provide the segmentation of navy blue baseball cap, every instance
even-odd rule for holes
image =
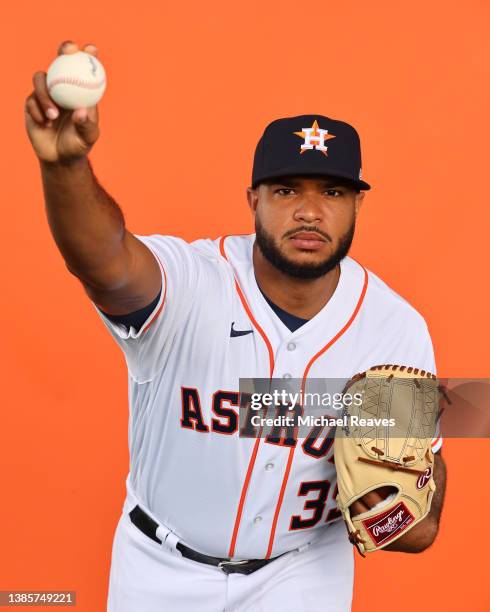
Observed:
[[[354,188],[361,190],[369,190],[371,186],[362,179],[360,138],[356,130],[347,123],[321,115],[302,115],[294,117],[277,119],[268,125],[258,143],[255,151],[252,175],[252,187],[254,188],[263,180],[296,175],[322,175],[341,178],[353,184]]]

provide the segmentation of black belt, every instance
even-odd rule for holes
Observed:
[[[269,559],[258,559],[234,561],[228,558],[218,558],[200,553],[179,542],[175,546],[181,553],[183,557],[202,563],[219,567],[225,574],[235,573],[250,574],[266,565],[280,556]],[[129,512],[129,516],[132,523],[149,538],[160,544],[163,542],[157,537],[157,532],[158,524],[137,505]]]

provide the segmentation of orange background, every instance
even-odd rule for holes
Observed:
[[[1,120],[2,220],[0,224],[4,398],[1,418],[0,589],[76,589],[80,611],[104,610],[113,533],[120,512],[128,466],[126,371],[122,354],[103,327],[77,280],[69,275],[49,233],[44,211],[38,167],[23,129],[23,103],[31,88],[31,73],[48,67],[62,39],[96,43],[108,74],[108,89],[100,106],[102,136],[92,155],[97,176],[126,212],[128,228],[138,233],[168,233],[190,238],[252,231],[245,199],[255,144],[267,122],[280,116],[319,112],[354,123],[362,137],[365,177],[374,187],[365,200],[352,254],[379,275],[425,315],[432,333],[440,373],[445,376],[488,376],[488,209],[489,75],[489,2],[413,1],[409,3],[377,2],[284,1],[141,3],[52,1],[48,2],[11,2],[2,8],[0,46],[2,61]],[[419,609],[436,611],[489,609],[485,510],[490,504],[488,488],[482,491],[489,465],[489,442],[448,440],[444,450],[450,474],[446,504],[438,542],[424,555],[378,553],[357,562],[354,611],[386,612]]]

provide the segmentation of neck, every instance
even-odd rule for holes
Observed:
[[[340,266],[338,266],[320,278],[314,279],[304,279],[291,277],[281,272],[270,263],[263,255],[256,243],[253,247],[253,264],[257,283],[270,300],[285,311],[302,318],[309,319],[316,315],[330,299],[336,289],[340,275]]]

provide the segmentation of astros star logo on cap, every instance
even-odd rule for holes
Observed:
[[[329,134],[327,130],[319,128],[317,120],[314,120],[311,128],[302,128],[302,132],[294,132],[294,134],[304,139],[304,141],[300,148],[300,154],[303,154],[307,150],[316,149],[322,152],[325,156],[329,156],[327,152],[328,148],[324,143],[331,138],[335,138],[335,134]]]

